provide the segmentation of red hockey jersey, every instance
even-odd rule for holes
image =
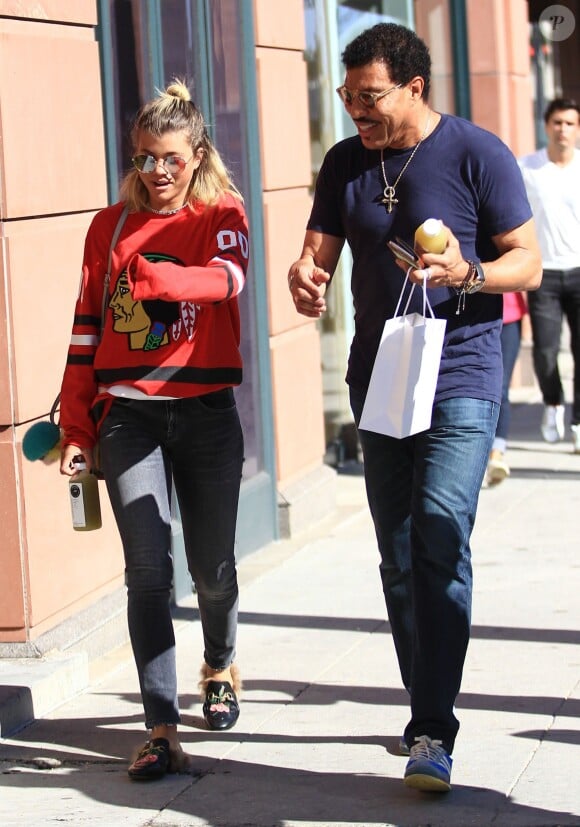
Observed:
[[[128,214],[113,253],[105,321],[101,332],[101,316],[104,282],[112,235],[124,205],[120,202],[97,213],[86,236],[80,289],[76,305],[72,333],[61,390],[60,419],[65,444],[94,447],[97,430],[90,412],[98,400],[108,398],[107,388],[120,385],[146,395],[182,398],[195,396],[240,384],[242,377],[238,296],[244,285],[249,253],[247,220],[241,201],[226,193],[216,205],[188,207],[168,217],[142,211]]]

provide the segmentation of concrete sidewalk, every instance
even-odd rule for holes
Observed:
[[[568,442],[549,447],[539,439],[540,404],[528,396],[512,410],[511,478],[498,487],[483,491],[473,542],[475,585],[472,636],[457,713],[462,725],[454,753],[453,790],[447,795],[423,794],[406,788],[401,780],[406,760],[397,754],[397,741],[407,721],[408,701],[401,686],[379,583],[377,550],[358,466],[347,467],[339,476],[340,515],[298,541],[278,543],[240,561],[241,607],[238,661],[245,678],[241,719],[235,729],[221,735],[204,730],[197,689],[202,643],[195,607],[180,609],[176,621],[184,748],[194,757],[195,775],[169,776],[158,783],[136,784],[125,775],[127,758],[142,739],[142,714],[134,665],[126,647],[92,666],[91,687],[11,738],[0,741],[0,821],[3,827],[38,827],[55,823],[165,827],[207,825],[213,827],[438,826],[551,827],[580,824],[580,568],[579,564],[580,462]]]

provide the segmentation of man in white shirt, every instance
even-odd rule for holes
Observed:
[[[570,328],[571,349],[574,363],[574,384],[571,422],[573,451],[580,454],[580,150],[575,147],[580,135],[580,105],[571,99],[559,98],[548,104],[544,117],[548,146],[524,157],[519,161],[535,222],[542,255],[543,277],[541,287],[528,295],[530,317],[532,326],[534,367],[543,397],[545,408],[541,428],[543,439],[552,443],[564,439],[564,395],[558,365],[562,320],[565,315]]]

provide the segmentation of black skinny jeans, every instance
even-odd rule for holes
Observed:
[[[564,403],[564,394],[558,364],[562,323],[563,317],[566,317],[570,330],[570,344],[574,365],[572,424],[580,424],[580,267],[566,270],[544,270],[541,287],[536,291],[530,291],[528,298],[529,309],[533,338],[533,357],[535,373],[546,405],[559,405]]]
[[[237,628],[238,592],[234,547],[238,502],[243,460],[243,438],[232,389],[227,389],[203,396],[165,401],[116,399],[101,428],[100,439],[102,467],[125,554],[129,630],[140,683],[147,727],[179,723],[175,655],[175,642],[170,606],[173,571],[171,552],[171,483],[173,479],[180,508],[188,567],[196,587],[204,641],[204,660],[212,669],[225,669],[234,660]]]

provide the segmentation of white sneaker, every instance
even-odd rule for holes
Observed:
[[[502,482],[505,478],[510,476],[510,469],[504,457],[503,453],[495,449],[491,451],[488,463],[486,477],[489,485],[493,486]],[[580,434],[579,436],[579,443],[580,441]]]
[[[545,405],[544,414],[541,427],[542,438],[549,443],[554,443],[560,441],[564,438],[565,430],[564,420],[565,410],[565,405],[555,405],[557,406]]]
[[[571,428],[572,435],[573,451],[576,454],[580,454],[580,424],[572,425]]]

